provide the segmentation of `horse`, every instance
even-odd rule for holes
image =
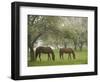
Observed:
[[[36,58],[37,60],[38,55],[41,62],[41,57],[42,53],[47,54],[48,56],[48,60],[51,60],[51,56],[50,55],[52,55],[52,60],[54,61],[55,60],[55,56],[53,50],[49,47],[45,47],[39,46],[41,47],[37,47],[35,52]]]
[[[68,52],[68,59],[71,59],[71,53],[73,55],[73,59],[77,58],[75,56],[75,54],[72,48],[60,48],[59,52],[60,58],[60,59],[64,59],[63,56],[64,52],[65,53],[67,54]]]

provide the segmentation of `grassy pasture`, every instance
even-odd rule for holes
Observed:
[[[72,59],[68,59],[68,54],[64,54],[64,59],[60,59],[59,55],[59,51],[58,50],[54,50],[55,56],[55,61],[51,60],[48,60],[48,58],[47,54],[42,54],[41,59],[43,60],[40,61],[38,57],[37,60],[38,61],[29,61],[28,59],[28,66],[47,66],[60,65],[72,65],[83,64],[87,64],[88,62],[88,53],[86,49],[83,49],[85,50],[79,51],[80,50],[75,51],[76,57],[76,59],[70,58]],[[29,59],[29,56],[28,57]]]

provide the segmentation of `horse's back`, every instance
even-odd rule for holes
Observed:
[[[52,52],[52,49],[49,47],[45,47],[39,46],[41,47],[37,47],[36,50],[36,51],[45,53]]]
[[[60,52],[72,52],[74,50],[71,48],[60,48]]]

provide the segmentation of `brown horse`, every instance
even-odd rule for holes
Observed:
[[[48,56],[48,60],[50,60],[51,59],[50,55],[52,55],[52,61],[53,60],[55,60],[55,56],[53,50],[49,47],[43,47],[41,46],[36,48],[36,53],[35,51],[36,55],[36,59],[37,59],[38,55],[41,62],[41,57],[42,53],[49,55]]]
[[[60,54],[60,58],[63,59],[63,55],[64,53],[68,53],[68,60],[70,58],[71,60],[71,53],[72,53],[74,60],[76,58],[75,55],[74,51],[70,48],[60,48],[59,52]]]

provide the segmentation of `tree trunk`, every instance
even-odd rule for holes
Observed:
[[[75,46],[74,44],[74,49],[77,50],[76,44]]]
[[[68,45],[64,44],[64,48],[67,48],[67,46]]]
[[[35,60],[34,52],[33,47],[30,47],[30,60],[33,61]]]
[[[83,42],[81,42],[79,47],[80,49],[81,52],[83,47]]]
[[[43,33],[41,33],[37,35],[32,42],[33,43],[29,43],[30,53],[30,57],[31,61],[34,61],[35,59],[34,48],[34,44],[37,40]],[[30,40],[30,42],[31,42],[31,41]]]
[[[74,50],[77,50],[77,44],[78,43],[74,42]]]
[[[82,51],[82,46],[80,46],[80,51]]]
[[[44,34],[45,33],[41,33],[37,35],[32,42],[32,45],[36,42],[38,38]]]
[[[68,43],[64,42],[64,48],[67,48],[67,44]]]

